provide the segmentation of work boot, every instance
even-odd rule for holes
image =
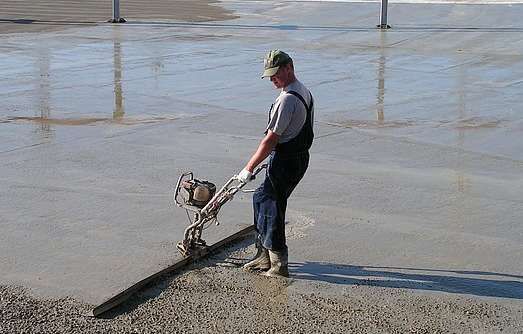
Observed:
[[[270,269],[264,273],[265,276],[274,277],[289,277],[288,266],[288,254],[287,250],[283,251],[269,251],[270,263]]]
[[[257,252],[253,259],[244,265],[242,269],[250,271],[257,270],[267,270],[271,268],[271,262],[269,256],[269,252],[261,243],[257,237],[256,244]]]

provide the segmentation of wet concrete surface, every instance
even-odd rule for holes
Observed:
[[[522,5],[393,4],[390,10],[391,31],[376,31],[377,4],[359,3],[225,1],[221,4],[240,18],[221,22],[137,21],[117,26],[101,25],[33,34],[3,34],[0,45],[0,212],[0,283],[27,286],[34,293],[47,296],[70,296],[95,304],[177,259],[175,244],[181,237],[188,217],[171,203],[173,186],[181,171],[189,170],[220,185],[241,168],[256,147],[266,121],[266,110],[277,93],[268,82],[259,79],[262,58],[268,48],[284,48],[294,57],[299,79],[311,88],[316,98],[316,139],[309,172],[289,203],[288,228],[292,276],[300,280],[462,294],[520,304],[523,299],[523,227],[523,157],[521,104],[523,28],[518,19],[523,12]],[[234,231],[237,223],[251,222],[250,196],[242,195],[223,208],[220,226],[206,231],[210,242]]]
[[[251,252],[247,242],[242,242],[190,267],[174,277],[168,275],[136,294],[134,298],[98,318],[85,317],[81,315],[89,310],[89,305],[75,301],[70,298],[56,299],[37,299],[21,288],[0,286],[0,311],[6,305],[10,305],[10,312],[3,323],[5,332],[51,333],[120,333],[125,332],[154,333],[162,332],[177,333],[302,333],[306,332],[333,333],[520,333],[523,317],[520,307],[486,299],[480,300],[473,296],[442,294],[429,294],[410,289],[397,289],[353,283],[343,285],[309,281],[298,278],[280,280],[242,271],[238,268],[243,262],[247,252]]]
[[[79,0],[39,0],[30,2],[14,0],[3,0],[1,5],[0,28],[0,34],[9,33],[54,31],[81,26],[92,26],[106,22],[112,18],[112,1],[98,0],[83,1]],[[215,0],[208,1],[204,0],[150,0],[146,2],[139,0],[120,1],[120,17],[129,20],[147,20],[152,19],[189,21],[194,22],[230,19],[235,17],[232,13],[217,5]]]

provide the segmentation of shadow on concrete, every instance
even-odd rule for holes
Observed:
[[[298,279],[327,282],[336,284],[359,285],[434,291],[492,297],[523,299],[523,276],[479,271],[464,271],[406,268],[345,265],[315,262],[305,262],[303,263],[290,263],[289,267],[292,277]],[[494,280],[494,276],[500,278]]]
[[[345,26],[322,26],[290,25],[258,25],[238,24],[216,23],[174,22],[136,21],[127,21],[126,26],[174,27],[193,28],[205,28],[214,29],[218,28],[225,29],[250,29],[263,30],[308,31],[347,32],[366,32],[379,30],[374,25],[370,26],[355,27]],[[523,27],[470,27],[432,26],[413,26],[397,25],[386,31],[391,33],[396,32],[473,32],[516,33],[523,33]],[[0,18],[0,23],[26,24],[59,25],[76,25],[113,24],[101,21],[70,21],[48,20],[29,19],[25,18],[19,19],[10,19]]]

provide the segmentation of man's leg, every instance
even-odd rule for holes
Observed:
[[[268,270],[265,274],[272,277],[288,277],[287,254],[287,250],[285,234],[285,214],[287,203],[287,199],[288,185],[282,177],[282,166],[278,164],[273,164],[274,159],[271,159],[267,175],[261,187],[257,189],[253,197],[254,209],[254,220],[261,239],[262,247],[268,250],[269,261]]]
[[[263,184],[257,189],[253,196],[254,224],[259,235],[262,248],[268,250],[268,254],[270,259],[270,265],[265,253],[263,253],[263,266],[272,267],[266,274],[270,276],[283,276],[288,277],[288,252],[286,243],[285,228],[285,218],[287,203],[287,199],[301,179],[307,168],[308,162],[308,154],[301,157],[297,157],[290,159],[281,159],[276,155],[271,156],[266,177]]]
[[[288,277],[288,251],[286,243],[285,230],[285,220],[287,200],[295,188],[302,178],[308,166],[309,157],[308,152],[290,157],[280,157],[277,153],[272,157],[270,168],[268,172],[269,180],[274,196],[270,209],[273,214],[272,219],[268,220],[266,226],[268,238],[271,240],[271,247],[268,245],[271,268],[264,274],[273,277]]]
[[[257,230],[260,236],[260,240],[262,244],[266,249],[278,251],[286,249],[285,234],[285,212],[287,200],[283,197],[277,196],[270,178],[266,178],[264,184],[256,190],[253,197],[254,215],[254,222]]]
[[[268,269],[265,275],[273,277],[289,277],[287,248],[285,240],[285,211],[287,202],[286,198],[276,199],[262,191],[255,193],[254,199],[254,208],[256,228],[259,232],[261,247],[264,251],[264,255],[255,260],[250,266],[260,267],[259,264],[263,261],[263,268],[258,269]]]
[[[289,277],[288,268],[288,253],[285,234],[285,215],[287,203],[287,199],[286,196],[281,196],[276,199],[271,200],[264,203],[266,212],[270,212],[271,214],[270,218],[266,220],[266,238],[265,245],[269,250],[268,252],[270,260],[270,269],[265,274],[266,276],[275,277]]]
[[[262,239],[262,233],[265,229],[263,225],[259,224],[259,220],[258,217],[260,213],[262,199],[263,197],[262,190],[263,192],[262,186],[255,191],[253,198],[254,225],[256,230],[255,245],[257,252],[253,259],[244,265],[243,268],[250,271],[253,270],[266,270],[270,269],[270,261],[268,249],[263,246]]]

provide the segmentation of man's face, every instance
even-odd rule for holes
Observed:
[[[290,82],[290,73],[293,67],[289,64],[285,64],[287,65],[280,66],[279,70],[274,75],[270,77],[271,82],[274,84],[275,88],[279,89],[284,87],[288,85]]]

